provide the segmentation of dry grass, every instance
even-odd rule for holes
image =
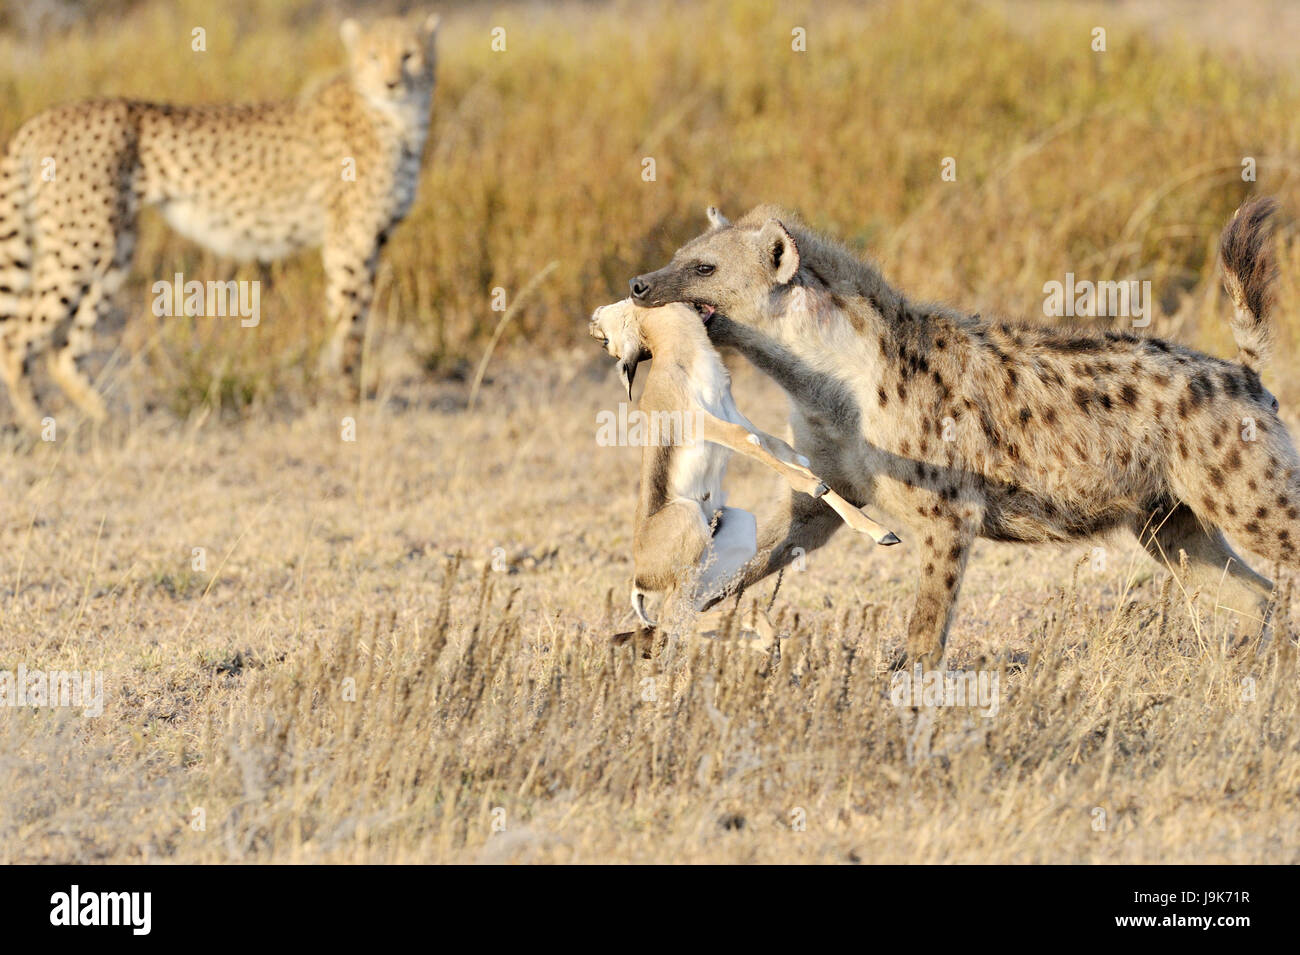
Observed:
[[[773,609],[791,636],[777,665],[738,642],[687,641],[661,647],[649,661],[608,645],[607,634],[630,623],[624,600],[636,450],[595,447],[594,416],[619,394],[603,358],[588,356],[538,368],[495,394],[502,406],[466,414],[455,391],[413,390],[361,414],[356,444],[340,441],[338,418],[326,410],[242,428],[209,423],[178,434],[154,419],[118,433],[85,434],[14,460],[0,527],[4,665],[104,671],[106,710],[98,719],[63,710],[9,710],[0,717],[0,752],[7,784],[0,811],[5,861],[1052,861],[1275,862],[1300,860],[1300,701],[1293,639],[1227,653],[1209,593],[1190,604],[1123,541],[1109,542],[1105,571],[1079,564],[1091,545],[1057,551],[978,545],[953,636],[952,666],[1000,673],[999,712],[989,720],[956,708],[919,718],[890,704],[885,664],[900,647],[913,570],[910,555],[839,538],[784,581]],[[737,384],[762,425],[776,425],[782,407],[768,385],[745,373]],[[752,507],[777,485],[738,462],[734,500]],[[207,548],[207,571],[192,571],[192,547]],[[190,828],[194,808],[204,809],[204,831]],[[1106,831],[1093,830],[1096,808],[1106,811]]]
[[[106,713],[25,709],[0,711],[0,861],[535,861],[1300,862],[1300,701],[1294,627],[1264,647],[1228,648],[1212,594],[1183,594],[1124,541],[1107,541],[1105,570],[1084,562],[1094,544],[1052,551],[977,544],[952,637],[952,666],[999,673],[997,716],[949,708],[923,715],[891,705],[885,664],[899,647],[915,571],[907,545],[887,551],[839,538],[784,581],[772,607],[790,638],[778,660],[735,642],[671,642],[645,660],[606,641],[624,626],[636,450],[597,448],[594,417],[620,395],[605,358],[577,339],[584,315],[699,228],[701,205],[783,201],[881,260],[908,290],[1014,316],[1041,314],[1042,284],[1064,274],[1150,278],[1165,307],[1150,330],[1228,353],[1224,308],[1209,259],[1217,229],[1248,188],[1237,176],[1242,154],[1259,158],[1260,188],[1297,207],[1297,78],[1276,64],[1106,5],[1111,50],[1099,59],[1086,45],[1098,8],[908,5],[787,7],[740,0],[696,5],[458,8],[448,17],[437,120],[419,205],[388,250],[370,364],[381,397],[358,408],[315,404],[309,357],[321,341],[319,266],[309,258],[277,267],[260,326],[147,319],[148,283],[177,271],[218,276],[225,265],[149,226],[129,296],[126,346],[106,366],[114,421],[29,448],[6,438],[7,490],[0,504],[0,666],[102,670]],[[51,37],[42,50],[0,35],[0,132],[52,102],[104,91],[195,100],[278,96],[337,61],[331,21],[311,2],[251,2],[209,26],[209,55],[191,58],[186,40],[208,4],[121,3],[91,32]],[[498,317],[488,306],[491,287],[520,288],[554,259],[561,263],[517,314],[473,412],[457,372],[478,359]],[[758,425],[780,433],[783,405],[770,384],[741,368],[735,392]],[[777,484],[738,461],[733,501],[758,509]],[[1282,321],[1296,314],[1300,243],[1284,234]],[[1276,373],[1266,383],[1293,409],[1300,392]],[[486,29],[506,25],[510,52],[491,54]],[[808,26],[809,53],[789,52],[790,26]],[[958,183],[939,182],[939,159],[958,156]],[[658,181],[640,181],[644,155],[658,158]],[[357,441],[341,440],[342,417],[356,417]]]

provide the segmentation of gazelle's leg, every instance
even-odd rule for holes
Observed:
[[[800,456],[785,442],[758,430],[751,431],[740,425],[725,421],[706,412],[700,412],[701,436],[704,440],[719,444],[762,463],[782,475],[794,490],[823,500],[853,529],[869,535],[880,545],[898,544],[899,540],[892,531],[872,519],[837,493],[831,490],[806,466],[798,461]],[[788,451],[795,463],[784,461],[773,452],[770,447]]]

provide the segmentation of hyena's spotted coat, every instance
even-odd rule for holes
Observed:
[[[335,326],[325,364],[350,379],[355,376],[364,320],[370,304],[380,247],[413,203],[429,121],[435,74],[436,15],[422,21],[383,19],[364,27],[349,19],[340,30],[349,58],[348,74],[294,101],[242,106],[174,106],[122,100],[95,101],[54,108],[20,127],[0,159],[0,371],[20,422],[39,431],[39,417],[28,376],[29,359],[45,350],[55,382],[91,417],[104,417],[103,403],[77,366],[89,348],[94,326],[127,274],[135,243],[139,207],[155,204],[175,230],[230,258],[268,262],[304,248],[322,246],[328,312]]]
[[[1295,566],[1300,530],[1300,461],[1256,370],[1268,352],[1269,257],[1266,230],[1271,204],[1247,206],[1226,230],[1222,244],[1241,362],[1224,361],[1166,341],[1120,332],[1094,334],[988,321],[940,306],[912,302],[886,283],[876,270],[772,207],[758,207],[734,225],[710,209],[711,230],[680,249],[666,268],[632,280],[634,298],[646,306],[681,300],[696,305],[715,343],[736,347],[791,394],[795,446],[830,485],[859,507],[880,507],[910,527],[920,550],[920,590],[909,624],[908,657],[929,667],[939,664],[971,543],[977,537],[1016,542],[1068,541],[1116,528],[1129,528],[1156,559],[1176,565],[1183,550],[1193,573],[1223,604],[1263,623],[1273,585],[1244,565],[1224,539],[1222,529],[1267,558]],[[826,541],[837,525],[797,493],[762,530],[759,558],[745,576],[749,584]]]

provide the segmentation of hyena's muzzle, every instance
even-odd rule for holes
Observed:
[[[662,306],[676,302],[683,302],[691,305],[706,324],[716,311],[716,306],[697,299],[688,275],[681,269],[670,266],[635,277],[628,282],[633,301],[640,306],[649,308]]]

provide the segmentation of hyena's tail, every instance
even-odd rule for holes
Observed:
[[[1265,197],[1250,200],[1239,209],[1221,235],[1220,250],[1225,286],[1235,308],[1231,326],[1239,350],[1237,361],[1258,373],[1271,357],[1274,341],[1274,327],[1269,315],[1273,300],[1273,289],[1277,268],[1271,233],[1271,219],[1277,208],[1276,199]]]
[[[0,154],[0,324],[18,317],[24,294],[30,282],[31,250],[31,231],[27,214],[27,176],[12,144],[6,151]]]

